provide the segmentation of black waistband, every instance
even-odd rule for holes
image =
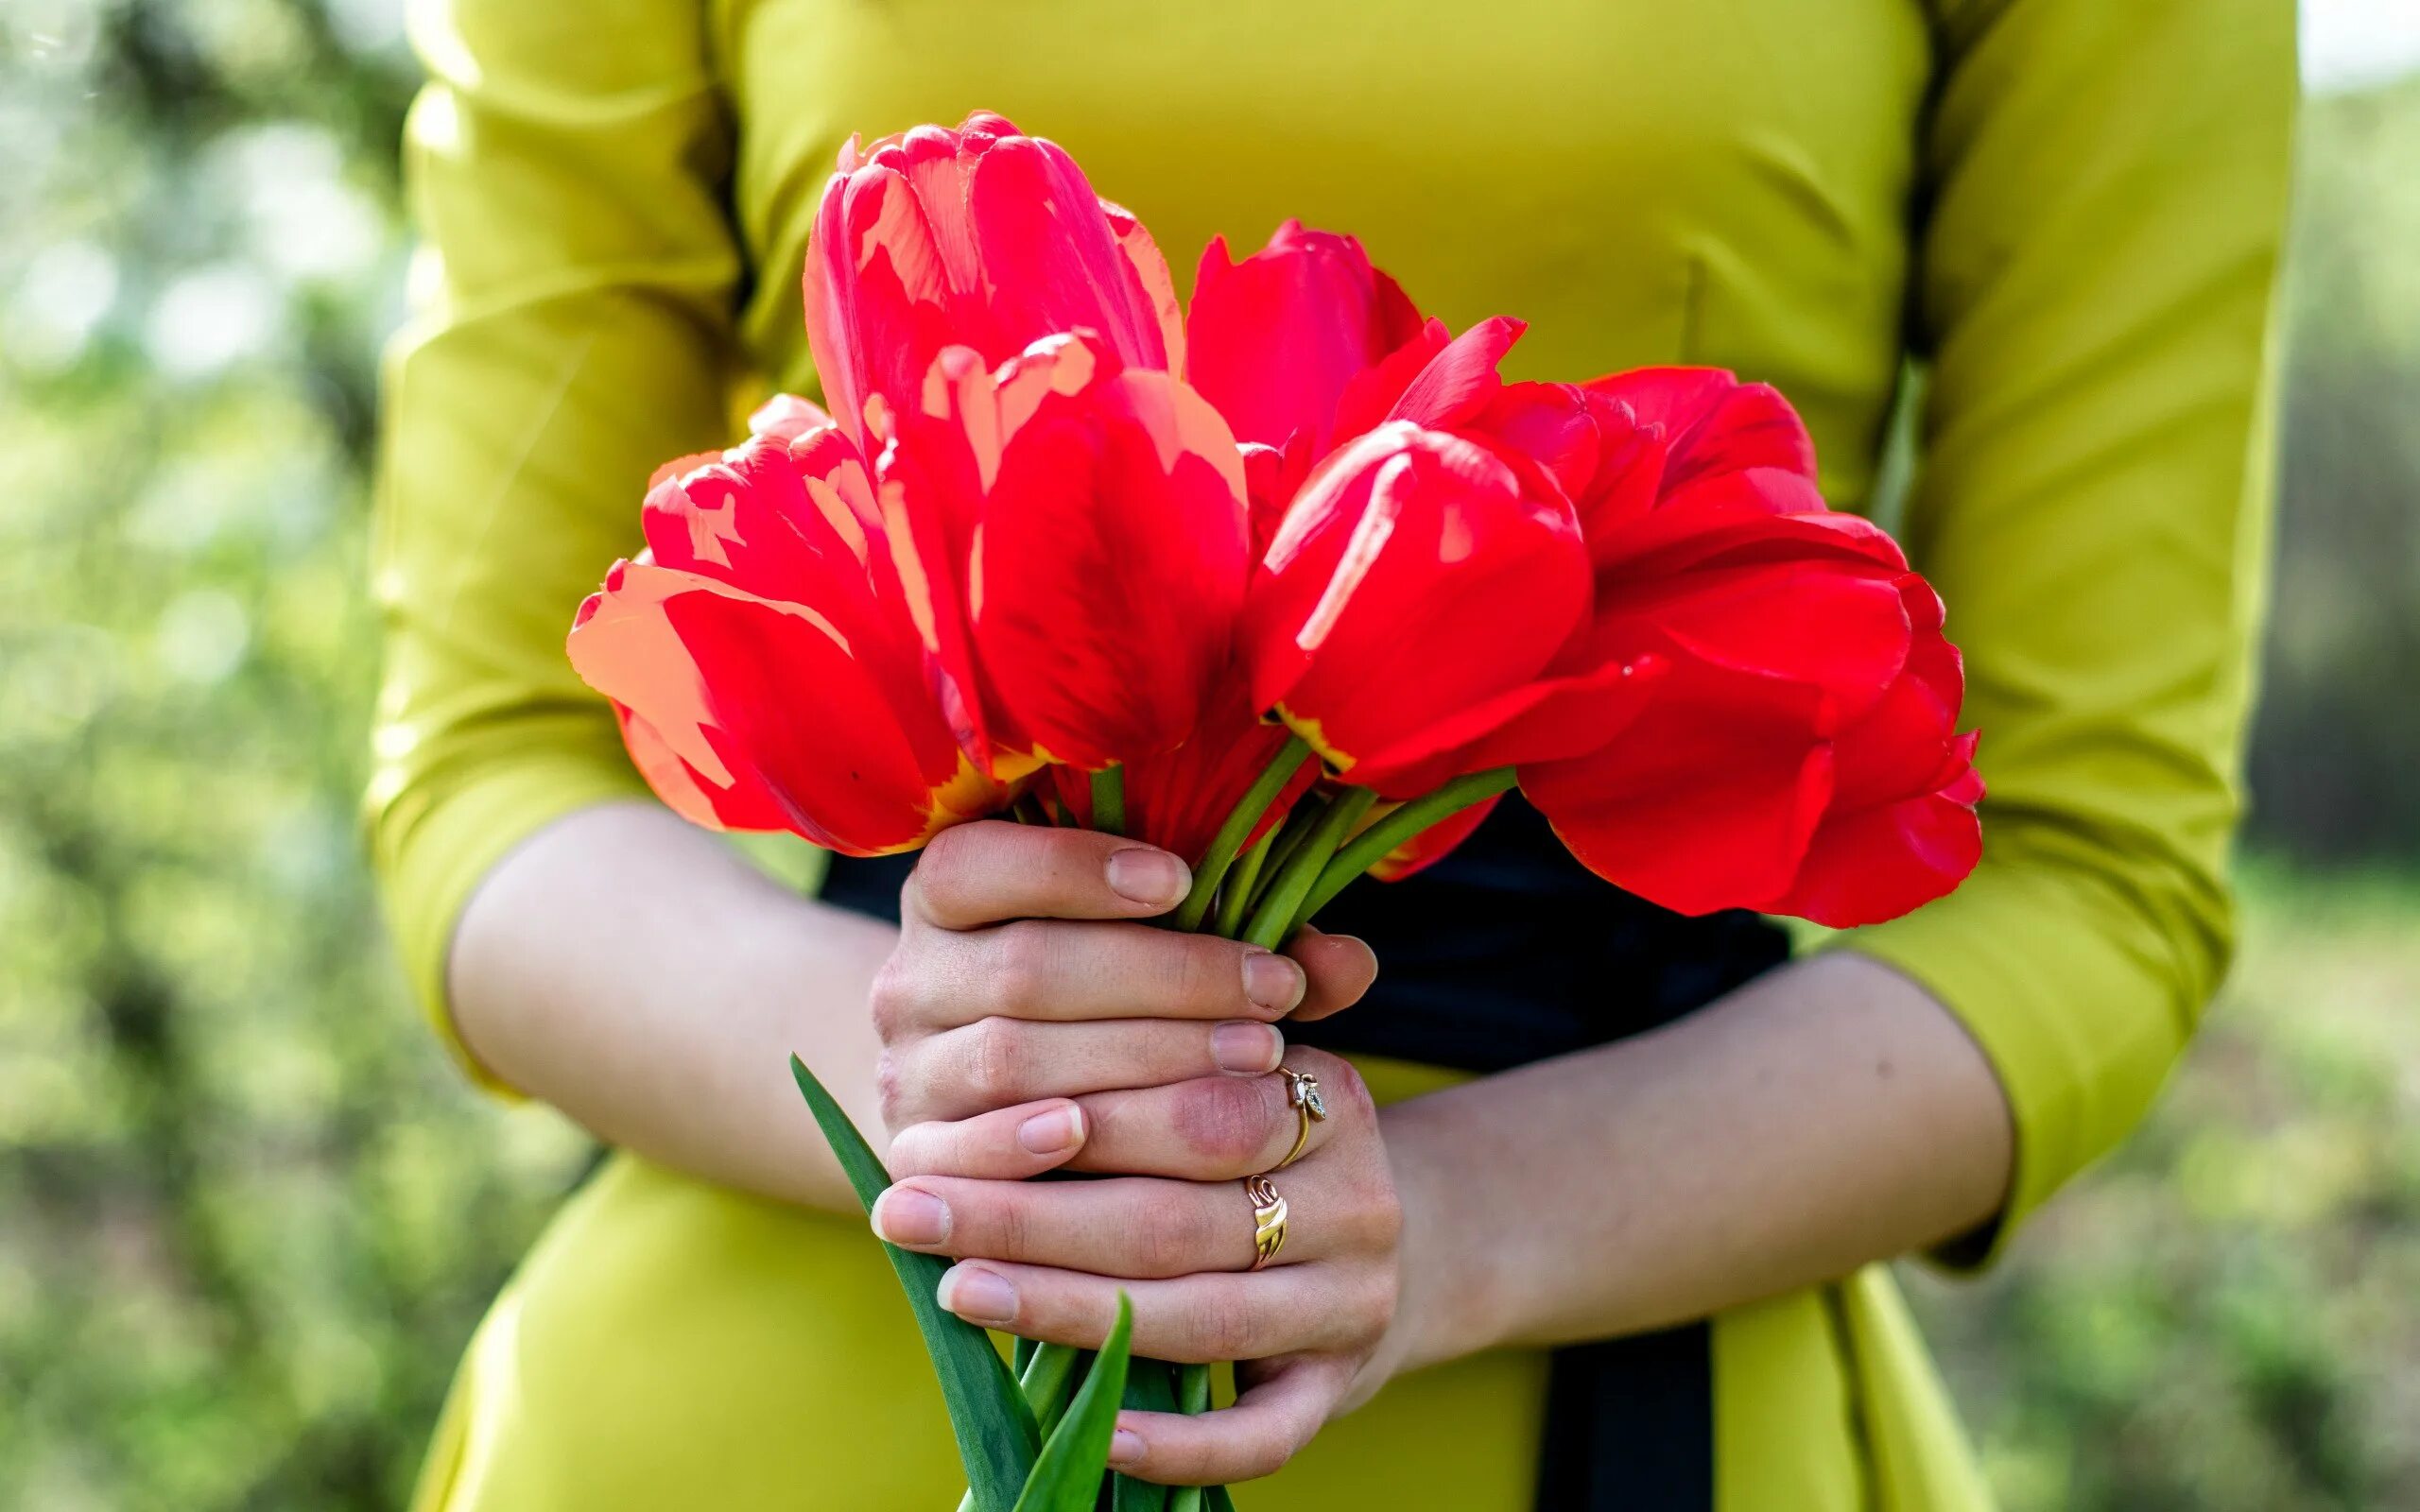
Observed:
[[[1685,919],[1611,888],[1570,859],[1543,819],[1514,795],[1446,860],[1400,884],[1357,883],[1322,912],[1320,927],[1367,939],[1382,962],[1380,979],[1359,1005],[1325,1021],[1286,1026],[1291,1041],[1485,1073],[1508,1069],[1641,1033],[1684,1016],[1786,959],[1788,938],[1769,921],[1744,913]],[[1713,1393],[1709,1328],[1702,1324],[1556,1349],[1550,1371],[1536,1503],[1542,1512],[1709,1512],[1713,1504]],[[838,906],[893,919],[911,856],[863,861],[835,858],[821,896]]]

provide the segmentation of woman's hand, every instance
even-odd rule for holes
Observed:
[[[1275,1166],[1298,1133],[1274,1019],[1323,1017],[1357,1001],[1374,975],[1374,960],[1360,941],[1305,931],[1283,954],[1137,923],[1175,906],[1191,880],[1178,858],[1117,836],[991,822],[948,830],[924,854],[903,898],[901,940],[873,989],[874,1020],[883,1041],[879,1086],[895,1185],[875,1207],[876,1230],[902,1246],[985,1262],[951,1271],[943,1301],[965,1317],[1037,1338],[1097,1346],[1105,1334],[1121,1283],[1135,1300],[1137,1354],[1177,1361],[1244,1360],[1236,1406],[1204,1418],[1127,1413],[1115,1444],[1121,1469],[1168,1483],[1241,1480],[1273,1471],[1340,1406],[1384,1377],[1368,1369],[1393,1314],[1399,1210],[1370,1100],[1356,1072],[1332,1057],[1298,1050],[1291,1065],[1320,1077],[1331,1116],[1313,1125],[1306,1155],[1275,1179],[1298,1216],[1271,1266],[1253,1275],[1254,1213],[1239,1179]],[[1027,1186],[1016,1179],[1056,1168],[1119,1174],[1124,1178]]]
[[[1245,1081],[1284,1115],[1274,1125],[1236,1124],[1237,1139],[1206,1151],[1167,1135],[1130,1146],[1180,1176],[1039,1183],[927,1173],[904,1177],[876,1202],[873,1227],[893,1245],[962,1260],[942,1280],[942,1304],[968,1321],[1041,1340],[1097,1349],[1111,1328],[1121,1288],[1132,1300],[1136,1355],[1177,1362],[1238,1361],[1239,1396],[1232,1408],[1201,1416],[1125,1412],[1111,1452],[1116,1469],[1139,1478],[1172,1484],[1228,1483],[1273,1473],[1336,1413],[1372,1393],[1392,1372],[1404,1212],[1372,1099],[1350,1064],[1318,1051],[1293,1050],[1288,1067],[1317,1077],[1329,1116],[1311,1125],[1307,1154],[1270,1178],[1288,1207],[1288,1238],[1265,1269],[1254,1271],[1255,1208],[1237,1177],[1273,1165],[1292,1144],[1298,1125],[1282,1074]]]
[[[902,936],[872,987],[873,1017],[883,1044],[877,1080],[893,1176],[925,1171],[1011,1179],[1055,1168],[1209,1178],[1261,1171],[1285,1152],[1294,1121],[1274,1071],[1285,1047],[1275,1019],[1321,1017],[1356,1002],[1375,974],[1372,954],[1357,940],[1305,932],[1284,955],[1214,936],[1177,933],[1142,922],[1180,902],[1191,880],[1181,859],[1149,846],[1101,833],[987,821],[948,829],[925,850],[902,897]]]

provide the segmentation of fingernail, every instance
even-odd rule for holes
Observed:
[[[1244,955],[1242,969],[1246,997],[1258,1006],[1279,1013],[1289,1011],[1302,1002],[1307,981],[1300,966],[1288,957],[1271,952],[1257,950]]]
[[[1005,1326],[1016,1320],[1016,1296],[1013,1286],[1004,1278],[992,1271],[961,1265],[947,1271],[939,1284],[937,1297],[942,1307],[969,1322],[986,1326]]]
[[[1270,1025],[1250,1021],[1235,1021],[1216,1025],[1211,1036],[1212,1052],[1217,1064],[1228,1072],[1260,1074],[1275,1070],[1283,1052],[1283,1038]]]
[[[1185,896],[1191,885],[1190,871],[1179,858],[1166,851],[1140,846],[1120,850],[1110,856],[1106,864],[1107,880],[1113,890],[1132,902],[1154,906],[1171,906]]]
[[[1132,1465],[1140,1461],[1144,1454],[1145,1445],[1139,1435],[1129,1430],[1120,1428],[1115,1431],[1108,1457],[1111,1463],[1116,1465]]]
[[[872,1212],[873,1227],[880,1237],[897,1246],[933,1246],[945,1241],[950,1228],[950,1212],[941,1198],[918,1189],[892,1187],[878,1197]]]
[[[1024,1150],[1036,1155],[1055,1154],[1077,1144],[1083,1136],[1083,1121],[1080,1109],[1073,1105],[1039,1114],[1023,1122],[1016,1132],[1017,1142]]]

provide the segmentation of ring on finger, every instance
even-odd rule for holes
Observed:
[[[1290,1148],[1271,1170],[1282,1171],[1301,1159],[1306,1150],[1314,1123],[1324,1121],[1328,1115],[1317,1077],[1281,1065],[1278,1072],[1288,1080],[1288,1098],[1298,1118],[1296,1136]]]
[[[1255,1227],[1253,1260],[1248,1268],[1254,1272],[1271,1263],[1287,1240],[1288,1221],[1288,1204],[1265,1174],[1243,1178],[1245,1194],[1253,1202]]]

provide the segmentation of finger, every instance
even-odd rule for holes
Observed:
[[[1180,857],[1131,840],[1086,831],[1031,826],[994,820],[959,825],[940,833],[925,849],[903,893],[903,916],[945,929],[966,929],[1021,918],[1135,919],[1163,913],[1184,898],[1192,877]]]
[[[885,1162],[893,1181],[911,1176],[934,1174],[1009,1180],[1021,1179],[1065,1164],[1086,1141],[1090,1123],[1080,1105],[1067,1099],[1051,1099],[1003,1108],[958,1121],[928,1121],[905,1127],[891,1143]]]
[[[1088,1138],[1068,1163],[1069,1169],[1206,1181],[1230,1180],[1270,1170],[1292,1150],[1305,1117],[1292,1104],[1288,1078],[1275,1074],[1254,1077],[1203,1077],[1165,1086],[1098,1092],[1077,1099],[1085,1113]],[[1309,1123],[1305,1159],[1336,1135],[1341,1122],[1333,1116]]]
[[[1068,1268],[1130,1279],[1162,1279],[1206,1271],[1247,1270],[1253,1257],[1254,1216],[1240,1188],[1139,1177],[1042,1183],[922,1176],[904,1179],[880,1195],[871,1215],[877,1235],[902,1247],[957,1258],[977,1258]]]
[[[987,929],[942,935],[925,946],[930,962],[921,973],[917,1003],[905,1005],[919,1025],[944,1028],[994,1016],[1053,1022],[1126,1018],[1209,1019],[1282,1017],[1305,1000],[1305,969],[1291,957],[1216,936],[1184,934],[1139,923],[1020,919]]]
[[[1276,1363],[1257,1381],[1240,1392],[1231,1407],[1195,1416],[1128,1411],[1120,1414],[1110,1456],[1113,1467],[1132,1478],[1170,1485],[1222,1485],[1273,1474],[1312,1440],[1335,1411],[1349,1388],[1353,1372],[1348,1361],[1337,1356],[1299,1355]]]
[[[1357,1004],[1375,980],[1379,967],[1374,951],[1358,937],[1343,935],[1326,935],[1305,927],[1287,944],[1286,954],[1301,964],[1306,978],[1306,994],[1289,1016],[1305,1022],[1326,1017]]]
[[[1284,1036],[1273,1024],[1242,1019],[1215,1023],[1152,1019],[1136,1019],[1058,1024],[994,1017],[945,1031],[902,1049],[897,1088],[886,1111],[897,1127],[932,1119],[953,1120],[1043,1098],[1069,1097],[1119,1088],[1163,1084],[1222,1074],[1255,1076],[1274,1071],[1284,1052]]]
[[[984,1259],[961,1262],[945,1273],[936,1292],[942,1306],[969,1322],[1042,1341],[1098,1349],[1115,1318],[1118,1292],[1129,1295],[1133,1308],[1132,1350],[1137,1356],[1181,1363],[1204,1363],[1357,1347],[1381,1332],[1393,1306],[1372,1272],[1368,1279],[1331,1264],[1298,1265],[1251,1272],[1198,1274],[1167,1279],[1114,1279],[1072,1270]]]
[[[1258,1211],[1242,1183],[1126,1177],[1045,1183],[922,1174],[901,1179],[878,1197],[871,1219],[876,1233],[893,1245],[928,1253],[1044,1265],[1135,1280],[1247,1271],[1254,1258]],[[1390,1205],[1370,1203],[1340,1174],[1300,1167],[1284,1178],[1288,1221],[1285,1239],[1270,1268],[1316,1261],[1344,1251],[1372,1251],[1393,1237],[1396,1223]]]

